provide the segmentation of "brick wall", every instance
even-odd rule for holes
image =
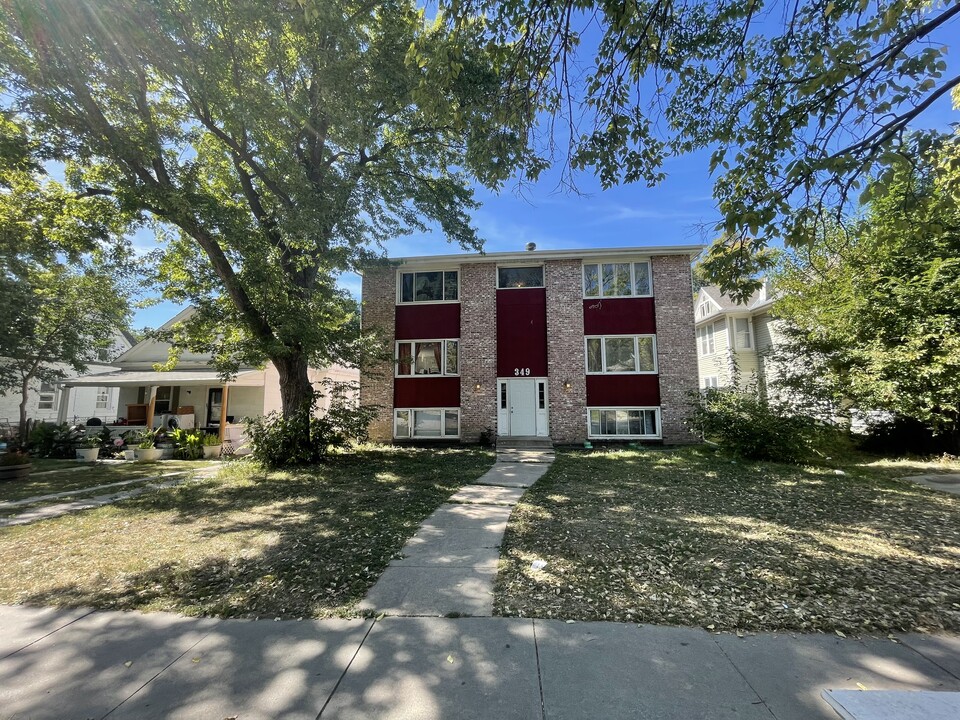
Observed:
[[[369,427],[371,441],[390,442],[393,437],[393,351],[395,332],[396,283],[396,268],[392,266],[374,266],[364,270],[362,281],[362,332],[376,332],[381,340],[381,347],[386,357],[362,369],[360,381],[360,404],[379,406],[379,411]]]
[[[549,414],[550,434],[555,443],[582,443],[586,438],[586,395],[582,290],[582,265],[580,260],[563,260],[545,262],[547,349],[549,388]],[[564,389],[565,381],[571,384],[569,391]]]
[[[663,441],[670,444],[695,442],[696,438],[688,431],[683,422],[689,413],[688,392],[698,387],[698,375],[691,275],[689,258],[684,255],[656,256],[652,258],[657,336],[657,345],[661,398],[661,416]]]
[[[466,442],[477,442],[482,431],[486,429],[495,434],[497,427],[496,393],[497,389],[496,360],[497,354],[496,331],[496,267],[494,263],[462,264],[460,271],[461,323],[459,357],[461,372],[461,441]],[[478,382],[481,387],[479,391],[474,389]]]

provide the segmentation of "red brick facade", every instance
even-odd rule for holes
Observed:
[[[695,438],[685,426],[684,420],[690,412],[688,393],[697,389],[698,379],[696,341],[694,325],[693,294],[689,258],[671,255],[652,257],[652,271],[654,286],[658,360],[661,394],[661,424],[664,444],[694,443]]]
[[[393,358],[396,340],[459,340],[459,377],[394,377],[395,360],[382,360],[361,373],[361,403],[381,407],[369,431],[373,440],[387,442],[394,438],[394,408],[424,408],[416,417],[427,420],[425,413],[438,413],[452,423],[459,408],[459,440],[475,443],[486,430],[493,437],[507,432],[498,426],[500,386],[514,372],[498,378],[498,335],[510,338],[509,352],[546,342],[546,412],[549,436],[558,444],[583,443],[591,432],[589,409],[659,409],[658,434],[669,444],[694,441],[683,422],[688,410],[688,392],[697,388],[697,368],[689,248],[663,248],[660,255],[655,247],[647,250],[653,284],[653,297],[614,297],[584,300],[584,263],[625,262],[614,251],[508,253],[491,256],[453,256],[409,260],[365,270],[363,280],[363,331],[379,333],[385,357]],[[620,373],[586,374],[585,337],[655,335],[657,362],[655,373]],[[543,266],[543,284],[538,303],[546,296],[546,336],[543,340],[542,307],[539,332],[522,333],[503,325],[507,322],[535,325],[535,311],[529,320],[517,300],[538,295],[527,290],[497,289],[498,264]],[[459,303],[429,303],[397,304],[397,268],[407,272],[459,271]],[[509,428],[520,428],[519,412],[509,415]],[[607,352],[614,354],[617,340],[602,340]],[[645,250],[639,247],[622,255],[643,257]],[[535,368],[525,374],[541,378],[543,371]],[[521,392],[521,383],[504,383],[509,387]],[[538,432],[543,433],[544,423],[537,419]],[[589,332],[585,332],[585,317],[589,318]],[[459,334],[454,326],[459,315]]]

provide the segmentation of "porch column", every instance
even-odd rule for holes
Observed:
[[[229,386],[223,384],[222,389],[222,394],[221,409],[219,429],[219,437],[221,444],[224,442],[225,436],[228,400],[228,394]]]
[[[58,408],[57,423],[60,424],[66,422],[69,405],[69,398],[72,388],[65,385],[61,387],[60,399]]]
[[[150,386],[149,391],[149,396],[146,421],[147,430],[152,430],[153,426],[155,407],[157,390],[158,386]]]

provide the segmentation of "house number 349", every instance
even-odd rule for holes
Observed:
[[[514,368],[514,376],[528,376],[532,373],[529,367],[527,368]]]

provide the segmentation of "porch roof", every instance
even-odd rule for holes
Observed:
[[[258,387],[264,385],[264,375],[262,371],[256,370],[241,371],[231,382],[223,383],[215,370],[179,370],[161,372],[151,371],[128,371],[121,370],[104,373],[87,375],[67,380],[62,385],[66,387],[114,387],[139,386],[207,385],[216,386],[220,385]]]

